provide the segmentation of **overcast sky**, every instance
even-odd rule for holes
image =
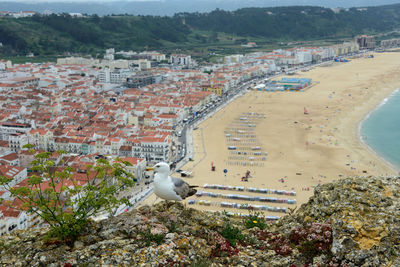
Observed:
[[[167,2],[171,0],[0,0],[0,2],[27,2],[31,3],[40,2],[109,2],[118,1],[123,2],[121,1],[128,2],[143,2],[147,1],[156,2],[156,1],[163,2]],[[300,5],[302,4],[306,4],[308,2],[319,2],[322,6],[328,2],[333,2],[330,0],[311,1],[305,0],[293,0],[290,2],[294,2]],[[366,3],[379,5],[383,2],[385,2],[386,1],[378,0],[358,0],[355,2],[366,2]],[[276,5],[280,2],[285,2],[285,0],[264,0],[264,2],[272,2]],[[201,2],[205,0],[203,0],[186,0],[189,2]],[[388,2],[398,3],[400,3],[400,0],[397,1],[395,0],[391,1]],[[215,0],[215,2],[223,2],[226,0]],[[351,0],[347,2],[352,2]]]
[[[79,13],[105,15],[118,14],[170,16],[182,12],[210,12],[218,8],[225,10],[232,11],[248,7],[265,7],[288,6],[298,5],[319,6],[330,8],[342,7],[346,8],[353,7],[360,7],[382,5],[400,3],[400,0],[0,0],[0,11],[4,10],[17,12],[23,10],[30,10],[39,12],[50,11],[57,13]]]
[[[226,2],[254,2],[263,3],[268,5],[269,3],[273,6],[279,6],[282,2],[282,5],[287,5],[288,3],[291,5],[307,5],[332,6],[334,2],[338,2],[338,6],[361,6],[365,5],[367,6],[382,5],[387,4],[400,3],[400,0],[335,0],[272,0],[214,0],[215,4]],[[48,2],[57,3],[64,2],[62,3],[81,2],[95,2],[99,3],[116,2],[116,1],[121,2],[176,2],[176,0],[0,0],[0,2],[22,2],[32,4],[40,2],[41,3]],[[185,4],[207,2],[211,0],[187,0]]]

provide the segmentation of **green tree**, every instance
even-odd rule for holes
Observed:
[[[91,217],[102,211],[107,211],[112,215],[115,208],[124,203],[129,204],[128,198],[119,198],[118,194],[126,188],[134,185],[133,175],[126,170],[126,166],[131,164],[117,159],[115,163],[111,163],[105,159],[98,159],[95,165],[88,165],[86,168],[86,178],[84,181],[74,178],[74,169],[70,167],[58,168],[50,158],[51,152],[44,152],[35,154],[35,159],[31,164],[34,166],[30,169],[35,173],[28,178],[28,186],[15,187],[9,186],[12,180],[0,175],[0,185],[4,186],[13,196],[23,202],[21,209],[39,215],[50,227],[47,237],[56,238],[61,241],[70,242],[74,241],[79,234],[89,222]],[[0,202],[5,202],[2,198]],[[64,153],[62,150],[57,152]],[[31,148],[31,145],[26,146]]]

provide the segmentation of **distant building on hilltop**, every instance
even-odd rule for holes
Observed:
[[[16,12],[4,11],[0,11],[0,16],[10,16],[16,18],[30,17],[35,15],[40,13],[33,11],[22,11]]]
[[[245,47],[252,48],[257,47],[257,44],[254,42],[248,42],[247,44],[243,44],[240,46]]]
[[[83,14],[81,13],[69,13],[70,16],[75,17],[83,17]]]
[[[47,9],[43,11],[42,14],[42,15],[47,16],[54,14],[54,12],[50,10]]]
[[[359,46],[360,49],[374,49],[376,46],[376,42],[373,36],[361,35],[356,37],[355,40]]]

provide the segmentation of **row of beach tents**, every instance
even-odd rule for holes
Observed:
[[[231,208],[249,210],[258,210],[276,212],[281,212],[286,213],[287,208],[285,207],[276,207],[261,205],[233,203],[231,202],[213,202],[205,200],[188,199],[188,204],[190,205],[194,205],[194,204],[206,206],[217,206],[227,208]]]
[[[235,191],[245,191],[257,193],[270,194],[276,194],[283,195],[296,196],[296,192],[295,191],[277,190],[277,189],[259,188],[252,187],[236,186],[223,185],[215,184],[205,184],[204,183],[203,188],[210,189],[226,190]]]
[[[274,203],[280,203],[295,204],[297,203],[296,199],[286,199],[282,198],[266,197],[254,196],[235,194],[226,194],[218,193],[203,191],[198,191],[196,194],[197,197],[203,197],[201,196],[208,197],[216,198],[235,199],[249,201],[269,202]]]

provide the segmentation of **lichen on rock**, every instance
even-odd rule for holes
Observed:
[[[74,243],[68,244],[61,242],[49,242],[44,239],[46,229],[19,231],[0,238],[0,266],[154,266],[188,266],[193,265],[210,266],[332,266],[400,266],[400,201],[400,179],[392,177],[353,177],[344,179],[317,187],[313,196],[294,213],[281,218],[278,222],[269,224],[262,230],[256,227],[249,229],[245,227],[245,217],[228,217],[223,213],[204,212],[184,207],[180,202],[169,206],[163,202],[153,206],[145,206],[119,216],[98,222],[91,222]]]

